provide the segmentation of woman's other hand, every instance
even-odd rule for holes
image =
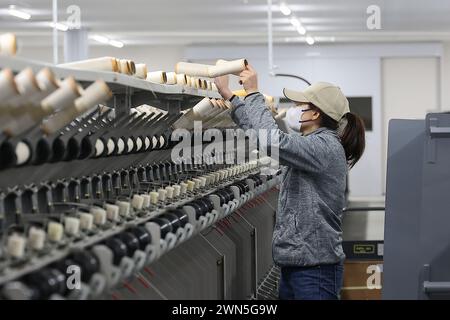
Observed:
[[[256,72],[251,65],[247,65],[246,69],[240,73],[240,81],[244,88],[247,94],[249,94],[260,91],[258,89],[257,73]]]
[[[233,94],[229,87],[229,76],[227,75],[223,75],[225,76],[216,77],[214,81],[217,87],[219,92],[221,95],[225,100],[229,100],[233,95]]]

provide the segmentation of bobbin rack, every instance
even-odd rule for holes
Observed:
[[[10,68],[15,74],[29,67],[35,72],[47,67],[60,79],[71,76],[85,88],[101,78],[112,91],[112,98],[77,118],[55,134],[47,137],[34,127],[18,137],[0,136],[0,216],[2,241],[0,252],[0,298],[5,299],[210,299],[273,298],[276,292],[278,271],[272,264],[270,242],[280,178],[279,172],[263,174],[269,162],[265,159],[253,160],[247,152],[244,162],[236,163],[237,148],[206,154],[192,154],[173,161],[172,125],[181,115],[181,111],[191,108],[205,97],[220,99],[218,92],[152,83],[122,74],[68,69],[14,57],[0,57],[0,69]],[[28,157],[23,161],[17,161],[18,146],[26,146]],[[142,105],[153,106],[146,114],[133,111]]]

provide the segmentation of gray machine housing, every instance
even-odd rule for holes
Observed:
[[[425,120],[391,120],[389,124],[389,138],[388,149],[384,251],[383,286],[383,299],[450,299],[450,114],[432,113],[427,115]]]

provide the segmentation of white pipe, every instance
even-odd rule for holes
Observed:
[[[58,31],[56,25],[57,27],[58,17],[58,9],[57,0],[53,0],[53,61],[56,66],[58,63]]]
[[[273,35],[272,14],[272,0],[267,0],[267,4],[268,8],[267,7],[268,18],[267,22],[268,30],[268,62],[269,74],[272,75],[274,67],[273,62]]]

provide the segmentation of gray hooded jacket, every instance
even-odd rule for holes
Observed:
[[[279,140],[278,148],[280,164],[284,166],[274,233],[273,234],[273,257],[276,264],[280,266],[312,266],[342,262],[345,258],[342,247],[342,231],[341,227],[342,215],[345,199],[346,176],[348,169],[344,149],[336,132],[325,128],[320,128],[306,136],[285,133],[280,130],[265,104],[265,99],[261,93],[248,95],[243,102],[237,96],[230,99],[234,107],[231,113],[233,120],[242,128],[275,130]],[[269,137],[266,141],[259,141],[269,147],[274,146],[273,139]]]

